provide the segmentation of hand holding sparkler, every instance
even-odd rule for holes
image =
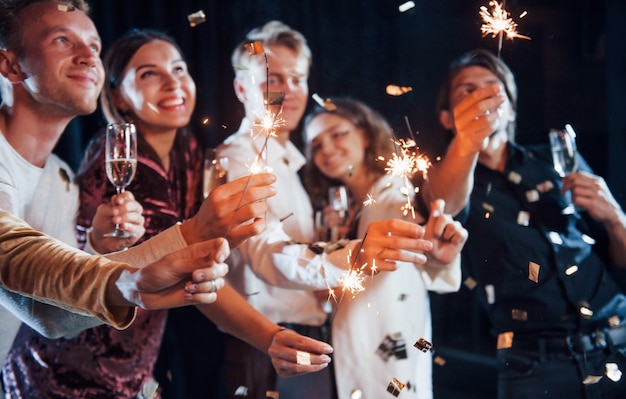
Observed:
[[[276,195],[276,189],[270,185],[276,181],[275,175],[268,173],[260,173],[249,176],[245,176],[219,186],[212,190],[196,215],[191,219],[181,225],[181,230],[188,243],[194,243],[218,237],[226,237],[231,248],[236,248],[249,238],[263,231],[265,227],[264,215],[268,208],[265,199]]]
[[[431,205],[431,209],[430,216],[427,223],[424,238],[433,243],[433,248],[426,253],[428,260],[427,265],[437,267],[444,267],[452,263],[460,253],[468,237],[468,231],[458,221],[454,221],[451,215],[444,213],[445,201],[441,199],[437,199]]]
[[[424,238],[425,228],[415,223],[399,219],[390,219],[370,223],[360,249],[352,254],[352,269],[368,267],[373,273],[379,271],[392,271],[397,269],[396,261],[402,261],[420,264],[426,263],[427,257],[423,253],[433,249],[433,243]]]

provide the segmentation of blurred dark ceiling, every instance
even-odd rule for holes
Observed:
[[[409,119],[412,129],[420,132],[418,139],[424,150],[436,155],[442,151],[437,132],[433,103],[442,72],[452,58],[469,49],[481,46],[498,52],[498,39],[481,36],[478,9],[489,0],[414,0],[416,7],[402,14],[397,8],[405,0],[240,0],[222,1],[200,0],[92,0],[92,16],[102,36],[105,51],[114,39],[132,27],[148,27],[164,30],[178,40],[187,58],[198,87],[198,104],[193,123],[205,145],[215,146],[236,129],[243,113],[233,93],[230,57],[233,46],[240,41],[248,30],[271,19],[280,19],[307,36],[314,57],[309,90],[322,96],[350,95],[365,101],[384,114],[402,136],[406,131],[405,116]],[[518,141],[525,143],[545,141],[549,129],[571,123],[578,132],[582,153],[599,173],[605,174],[616,168],[623,169],[623,157],[616,157],[622,164],[611,165],[609,149],[615,148],[609,133],[625,136],[625,123],[610,113],[610,109],[622,110],[625,102],[624,77],[626,52],[621,38],[625,37],[623,23],[625,14],[623,0],[509,0],[504,4],[518,25],[519,33],[530,36],[531,40],[504,41],[500,54],[515,73],[520,87]],[[89,135],[103,123],[99,114],[77,120],[58,149],[74,166]],[[400,97],[391,97],[384,93],[386,84],[409,86],[414,90]],[[187,15],[199,10],[205,11],[208,20],[192,29],[187,22]],[[211,124],[203,125],[199,122],[208,116]],[[613,174],[611,181],[620,182],[619,175]],[[618,148],[624,145],[624,139],[617,139]],[[528,14],[520,19],[523,10]]]

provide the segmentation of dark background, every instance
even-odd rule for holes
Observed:
[[[198,87],[198,104],[192,123],[205,146],[215,146],[237,129],[243,111],[233,94],[230,55],[234,46],[242,40],[247,31],[272,19],[279,19],[305,34],[313,53],[310,92],[325,96],[349,95],[365,101],[386,116],[400,137],[407,135],[406,118],[417,135],[418,144],[432,159],[442,153],[434,111],[435,96],[444,69],[452,58],[472,48],[483,47],[498,52],[498,39],[481,36],[478,9],[488,0],[415,0],[416,8],[401,14],[397,8],[405,0],[233,0],[229,1],[191,0],[92,0],[92,15],[101,34],[105,52],[113,40],[133,26],[161,29],[175,37],[183,49]],[[519,88],[518,141],[522,143],[546,142],[548,130],[571,123],[577,132],[579,149],[594,169],[606,178],[617,199],[624,205],[626,181],[622,176],[626,161],[626,89],[626,25],[626,1],[618,0],[508,0],[505,5],[518,25],[518,33],[530,36],[531,40],[504,41],[500,55],[515,73]],[[432,297],[435,353],[445,359],[447,363],[434,369],[436,395],[440,398],[486,398],[494,396],[493,345],[480,312],[464,287],[459,294]],[[57,152],[76,169],[90,135],[105,122],[98,112],[92,116],[75,119],[57,147]],[[385,95],[386,84],[409,86],[413,91],[400,97]],[[187,15],[199,10],[205,11],[208,20],[192,29],[187,22]],[[518,18],[522,11],[528,11],[523,19]],[[207,117],[209,124],[200,122]]]

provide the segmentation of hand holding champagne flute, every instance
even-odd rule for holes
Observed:
[[[133,180],[137,165],[137,135],[135,125],[131,123],[110,123],[106,129],[106,148],[105,158],[107,175],[110,181],[115,187],[118,194],[124,193],[125,187]],[[133,236],[129,232],[122,230],[117,223],[115,229],[111,232],[104,235],[110,237],[127,238]]]

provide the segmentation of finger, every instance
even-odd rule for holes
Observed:
[[[192,293],[206,293],[217,292],[225,286],[225,280],[222,278],[215,278],[217,279],[208,280],[200,283],[196,283],[188,282],[186,286],[186,291]]]
[[[227,274],[229,269],[227,263],[213,263],[210,267],[194,270],[192,273],[192,281],[195,283],[201,283],[216,279],[225,277]]]
[[[210,292],[206,293],[202,292],[200,293],[185,293],[184,298],[184,302],[180,306],[192,304],[207,304],[214,303],[217,299],[219,295],[215,292]]]
[[[493,84],[475,90],[468,94],[454,109],[455,116],[465,113],[471,110],[478,110],[479,113],[485,111],[498,102],[485,102],[484,100],[492,99],[497,97],[497,95],[501,93],[501,87],[497,84]]]

